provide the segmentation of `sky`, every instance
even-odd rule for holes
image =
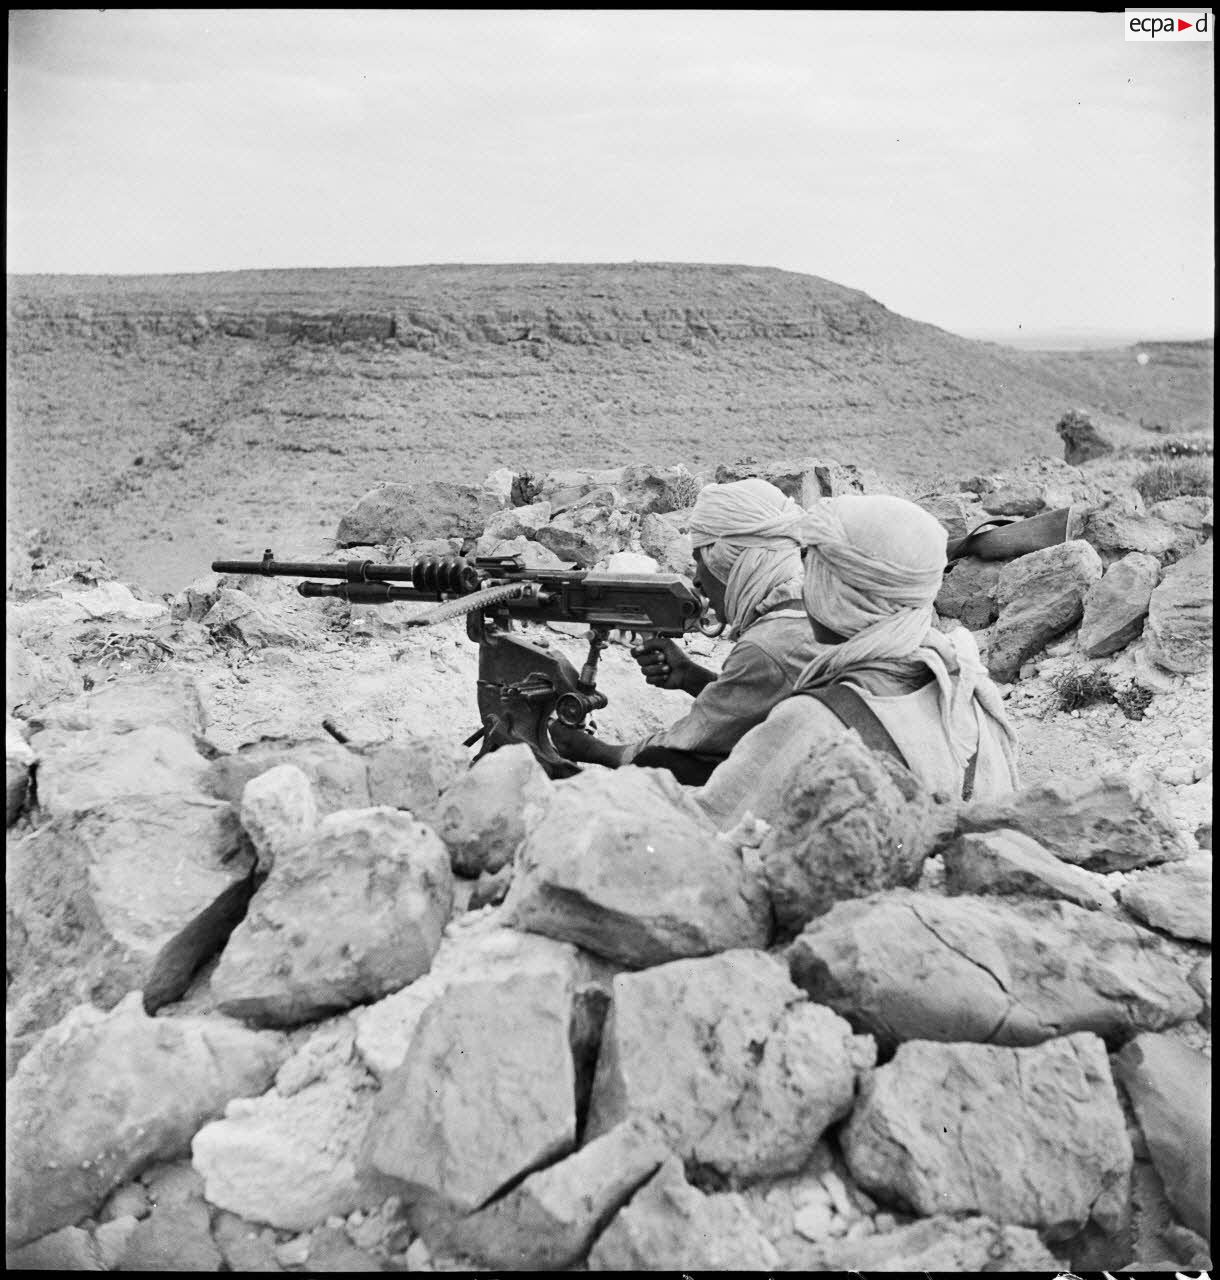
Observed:
[[[1141,337],[1208,337],[1214,330],[1214,74],[1211,42],[1125,41],[1122,13],[1035,11],[573,10],[71,9],[9,11],[7,269],[13,273],[157,274],[241,269],[512,262],[707,262],[783,268],[862,290],[895,312],[967,335],[1102,331]]]

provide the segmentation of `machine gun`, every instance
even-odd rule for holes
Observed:
[[[705,614],[703,598],[678,574],[630,574],[526,568],[517,556],[480,558],[440,557],[391,566],[367,560],[345,563],[280,563],[268,549],[260,561],[214,561],[210,568],[217,573],[333,579],[340,581],[301,581],[296,590],[304,597],[336,597],[355,604],[436,601],[438,606],[408,620],[410,626],[428,626],[465,614],[468,637],[480,645],[477,697],[481,726],[463,744],[483,743],[475,759],[510,743],[526,743],[551,778],[569,777],[580,769],[556,752],[546,729],[552,715],[568,726],[583,727],[589,714],[607,706],[607,697],[596,688],[597,664],[613,629],[651,637],[677,637],[700,626]],[[587,623],[588,656],[579,672],[544,639],[532,640],[514,630],[513,621]]]

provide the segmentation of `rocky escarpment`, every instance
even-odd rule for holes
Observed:
[[[245,272],[123,280],[35,278],[10,293],[10,315],[17,325],[59,337],[132,339],[147,334],[194,342],[210,334],[256,339],[280,338],[328,343],[386,341],[421,350],[484,344],[542,343],[532,354],[544,354],[548,342],[587,345],[753,339],[843,341],[854,336],[883,338],[899,319],[862,293],[819,279],[764,269],[666,266],[572,267],[545,265],[514,267],[427,267],[381,271]]]
[[[456,482],[501,466],[541,474],[561,455],[570,466],[607,467],[627,462],[679,463],[708,476],[718,462],[743,454],[826,453],[897,478],[933,478],[949,468],[996,468],[1046,447],[1066,404],[1086,408],[1119,445],[1150,438],[1141,420],[1181,433],[1211,426],[1211,347],[1159,349],[1141,365],[1136,352],[1028,353],[962,338],[895,313],[859,291],[812,276],[763,268],[637,263],[620,265],[440,266],[385,269],[245,272],[157,277],[12,277],[9,282],[9,523],[15,534],[39,529],[49,553],[105,558],[122,574],[166,591],[196,575],[181,547],[204,541],[220,522],[241,542],[262,542],[273,525],[287,542],[309,540],[320,517],[384,478],[420,474]]]

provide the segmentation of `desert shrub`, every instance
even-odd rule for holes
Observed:
[[[671,486],[671,492],[675,505],[674,510],[684,510],[694,505],[702,486],[698,478],[693,475],[677,477]]]
[[[1067,712],[1097,703],[1114,702],[1128,720],[1143,720],[1145,711],[1153,697],[1153,692],[1134,682],[1119,688],[1115,687],[1110,676],[1103,671],[1071,670],[1060,675],[1054,684],[1056,709]]]
[[[1153,699],[1153,692],[1135,682],[1125,688],[1114,693],[1114,700],[1126,718],[1130,720],[1142,720],[1146,709]]]
[[[1113,701],[1115,691],[1110,677],[1105,672],[1072,670],[1064,673],[1054,681],[1056,709],[1066,712],[1100,702]]]
[[[1174,497],[1188,495],[1210,496],[1213,491],[1212,465],[1200,459],[1181,459],[1156,464],[1139,473],[1133,480],[1133,485],[1147,504]]]

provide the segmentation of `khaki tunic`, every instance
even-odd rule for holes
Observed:
[[[769,823],[779,815],[789,775],[798,763],[825,750],[843,733],[843,721],[815,698],[798,696],[784,700],[761,724],[743,737],[730,756],[693,795],[721,830],[730,830],[748,813]],[[947,798],[960,796],[964,780],[963,771],[954,761],[938,713],[938,688],[934,680],[912,691],[900,680],[875,672],[863,672],[849,680],[885,726],[914,773],[929,790]],[[996,726],[976,707],[978,758],[972,796],[985,799],[1010,792],[1017,785]]]
[[[762,723],[774,707],[790,694],[801,671],[813,660],[821,648],[814,638],[809,619],[803,608],[782,607],[757,619],[738,639],[717,679],[702,689],[687,714],[669,727],[628,746],[623,763],[628,763],[646,746],[680,750],[724,759],[747,731]]]

